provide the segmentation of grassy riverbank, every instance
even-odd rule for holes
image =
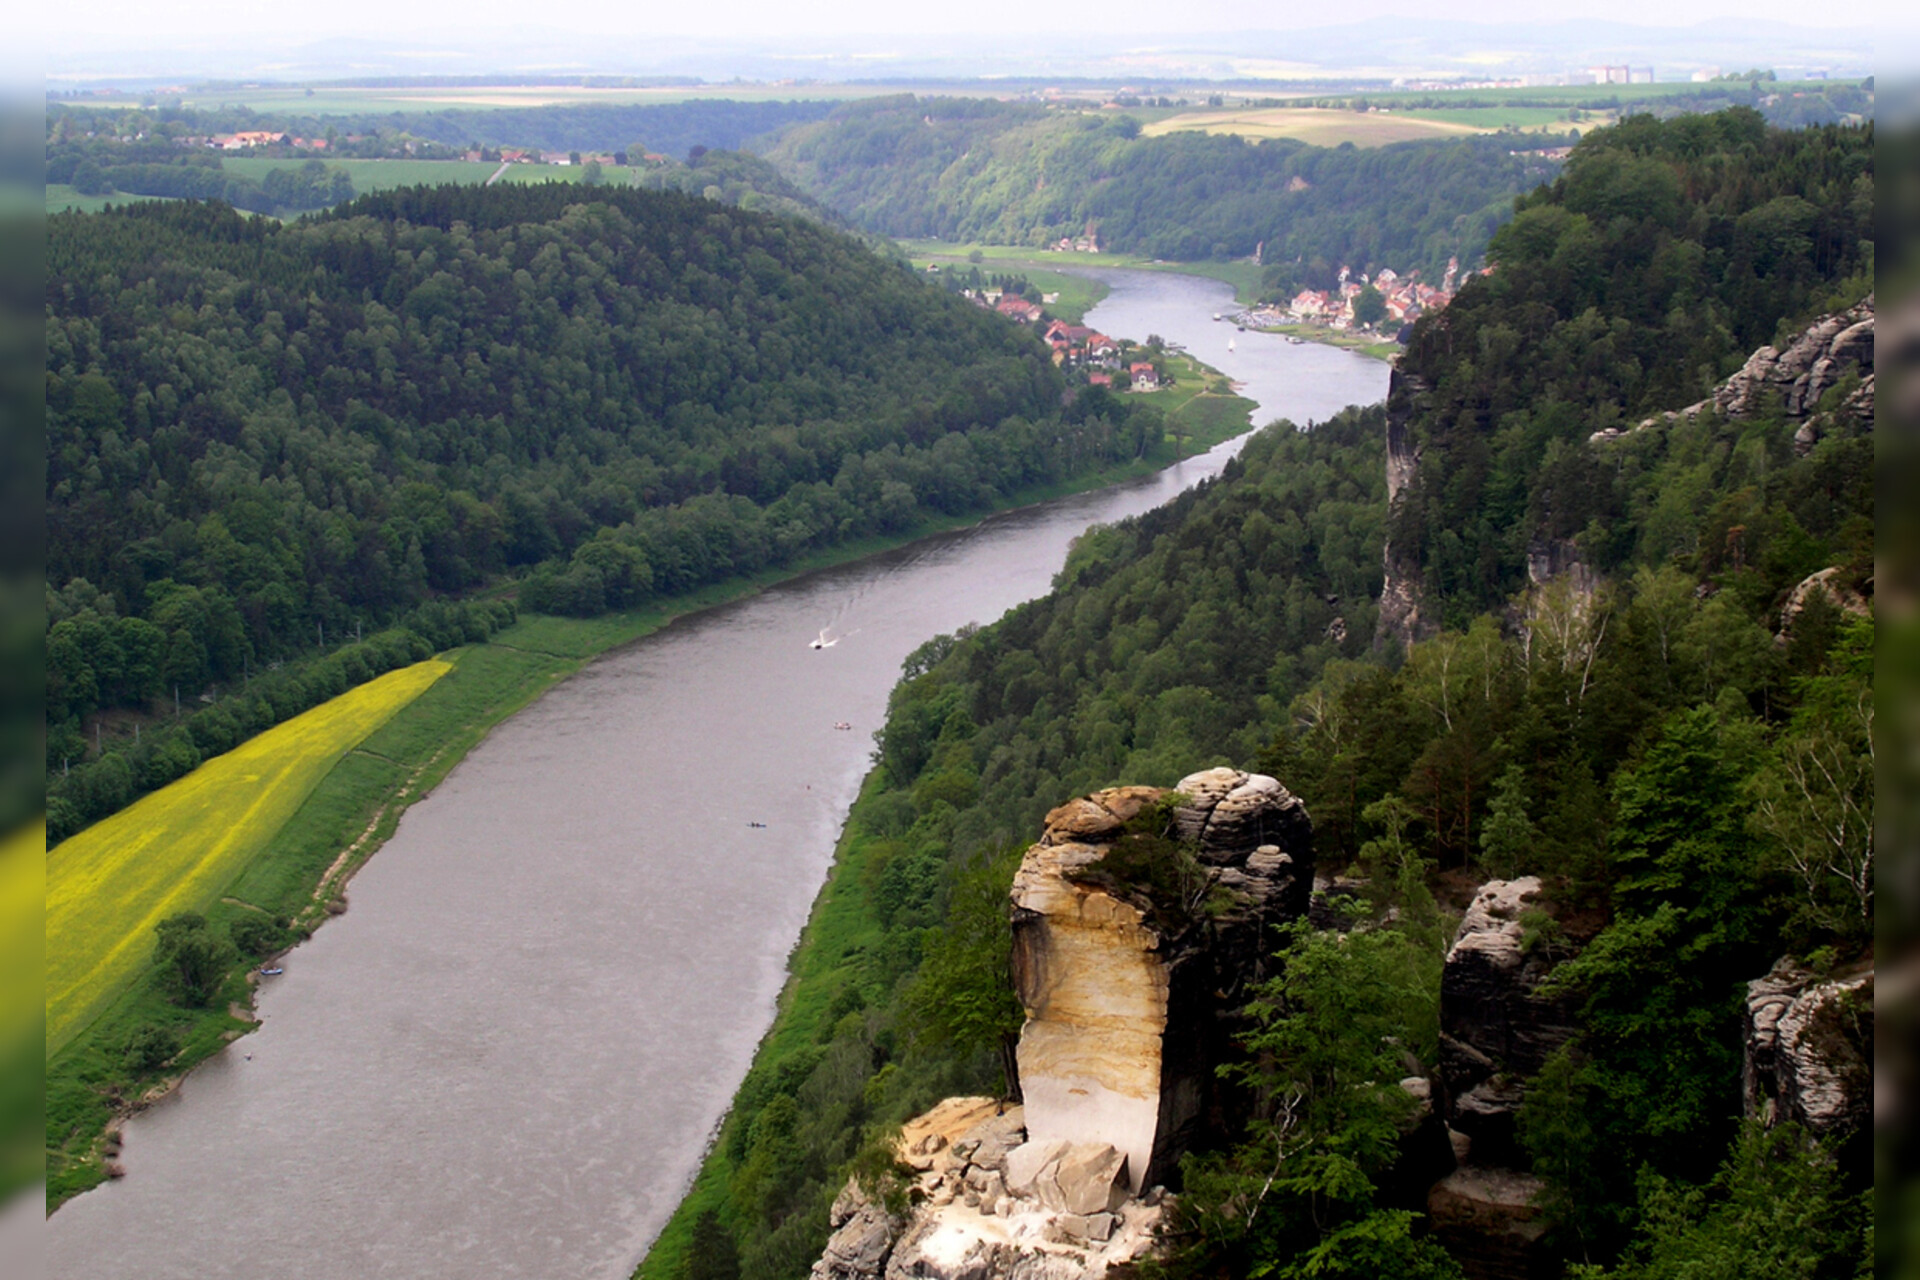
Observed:
[[[845,544],[783,569],[732,581],[636,610],[584,620],[530,615],[485,641],[441,654],[450,669],[334,764],[271,833],[261,832],[244,864],[227,869],[231,881],[206,897],[209,923],[221,935],[246,916],[286,921],[290,944],[343,908],[348,877],[393,833],[406,806],[428,793],[495,726],[596,656],[653,632],[674,618],[757,592],[776,582],[853,560],[915,539],[978,522],[974,515],[924,522],[903,535]],[[250,1012],[256,965],[252,956],[235,963],[214,998],[200,1009],[172,1001],[151,959],[131,964],[116,995],[106,992],[49,1047],[45,1092],[47,1202],[49,1210],[106,1179],[119,1119],[165,1094],[187,1071],[257,1025]],[[1155,394],[1168,416],[1169,434],[1132,463],[1015,494],[1001,509],[1028,505],[1145,475],[1248,430],[1251,402],[1225,393],[1219,373],[1188,361],[1175,390]],[[141,928],[125,940],[134,954],[149,955],[151,931]],[[193,775],[149,797],[165,805],[173,788],[192,784]]]
[[[1319,325],[1299,323],[1287,324],[1259,328],[1259,332],[1282,334],[1354,351],[1378,360],[1391,361],[1404,349],[1389,337],[1372,334],[1342,332]]]

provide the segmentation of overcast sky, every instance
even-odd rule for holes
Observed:
[[[1167,32],[1294,29],[1403,13],[1493,23],[1586,17],[1672,27],[1720,17],[1771,19],[1801,25],[1869,28],[1889,23],[1913,25],[1912,4],[1867,0],[1835,9],[1789,0],[1563,0],[1544,7],[1535,0],[1429,0],[1345,0],[1337,6],[1293,0],[1103,0],[1096,4],[1046,4],[1025,0],[725,0],[713,3],[613,2],[606,0],[545,0],[535,7],[518,0],[333,0],[320,4],[292,4],[282,0],[95,0],[77,6],[22,3],[7,25],[47,33],[61,44],[84,39],[191,43],[202,33],[378,36],[516,26],[529,22],[586,33],[657,34],[747,38],[775,35],[1005,33],[1076,30]]]

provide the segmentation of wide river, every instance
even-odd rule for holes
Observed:
[[[49,1276],[102,1277],[502,1278],[622,1280],[673,1210],[773,1014],[786,962],[825,874],[903,658],[923,641],[1047,591],[1072,539],[1088,526],[1143,512],[1220,469],[1239,445],[1228,444],[1144,481],[1020,510],[688,617],[591,665],[498,728],[405,820],[352,883],[352,908],[292,954],[258,997],[263,1026],[194,1072],[176,1095],[130,1122],[124,1140],[128,1176],[68,1203],[45,1229]],[[1243,332],[1211,319],[1232,301],[1227,286],[1190,276],[1118,271],[1088,323],[1117,336],[1164,335],[1244,384],[1262,423],[1283,416],[1303,425],[1385,396],[1388,367],[1347,352]],[[826,650],[808,646],[824,626],[842,639]]]

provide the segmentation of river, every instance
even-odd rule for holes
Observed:
[[[493,732],[403,823],[352,883],[352,908],[295,951],[258,998],[262,1027],[195,1071],[176,1094],[127,1124],[124,1178],[69,1202],[47,1224],[48,1275],[59,1277],[541,1278],[625,1278],[675,1206],[772,1015],[788,955],[824,876],[903,658],[929,636],[993,618],[1047,589],[1072,539],[1089,525],[1143,512],[1220,469],[1238,446],[1230,443],[1143,481],[1023,509],[690,616],[591,665]],[[1164,335],[1243,384],[1262,422],[1282,416],[1303,424],[1385,396],[1387,366],[1328,346],[1297,345],[1211,321],[1232,299],[1226,286],[1196,277],[1111,270],[1112,291],[1087,322],[1117,336]],[[838,639],[830,649],[808,646],[824,626]]]

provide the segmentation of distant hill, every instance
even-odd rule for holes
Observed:
[[[1408,143],[1371,149],[1314,147],[1285,138],[1249,144],[1234,138],[1190,133],[1144,138],[1139,121],[1128,114],[1059,112],[1028,104],[905,96],[844,104],[825,120],[788,129],[765,155],[802,187],[864,229],[889,235],[1032,245],[1096,233],[1102,248],[1178,260],[1249,257],[1259,249],[1267,262],[1319,259],[1360,269],[1421,269],[1437,281],[1450,257],[1475,260],[1519,193],[1551,175],[1552,165],[1508,136]]]

